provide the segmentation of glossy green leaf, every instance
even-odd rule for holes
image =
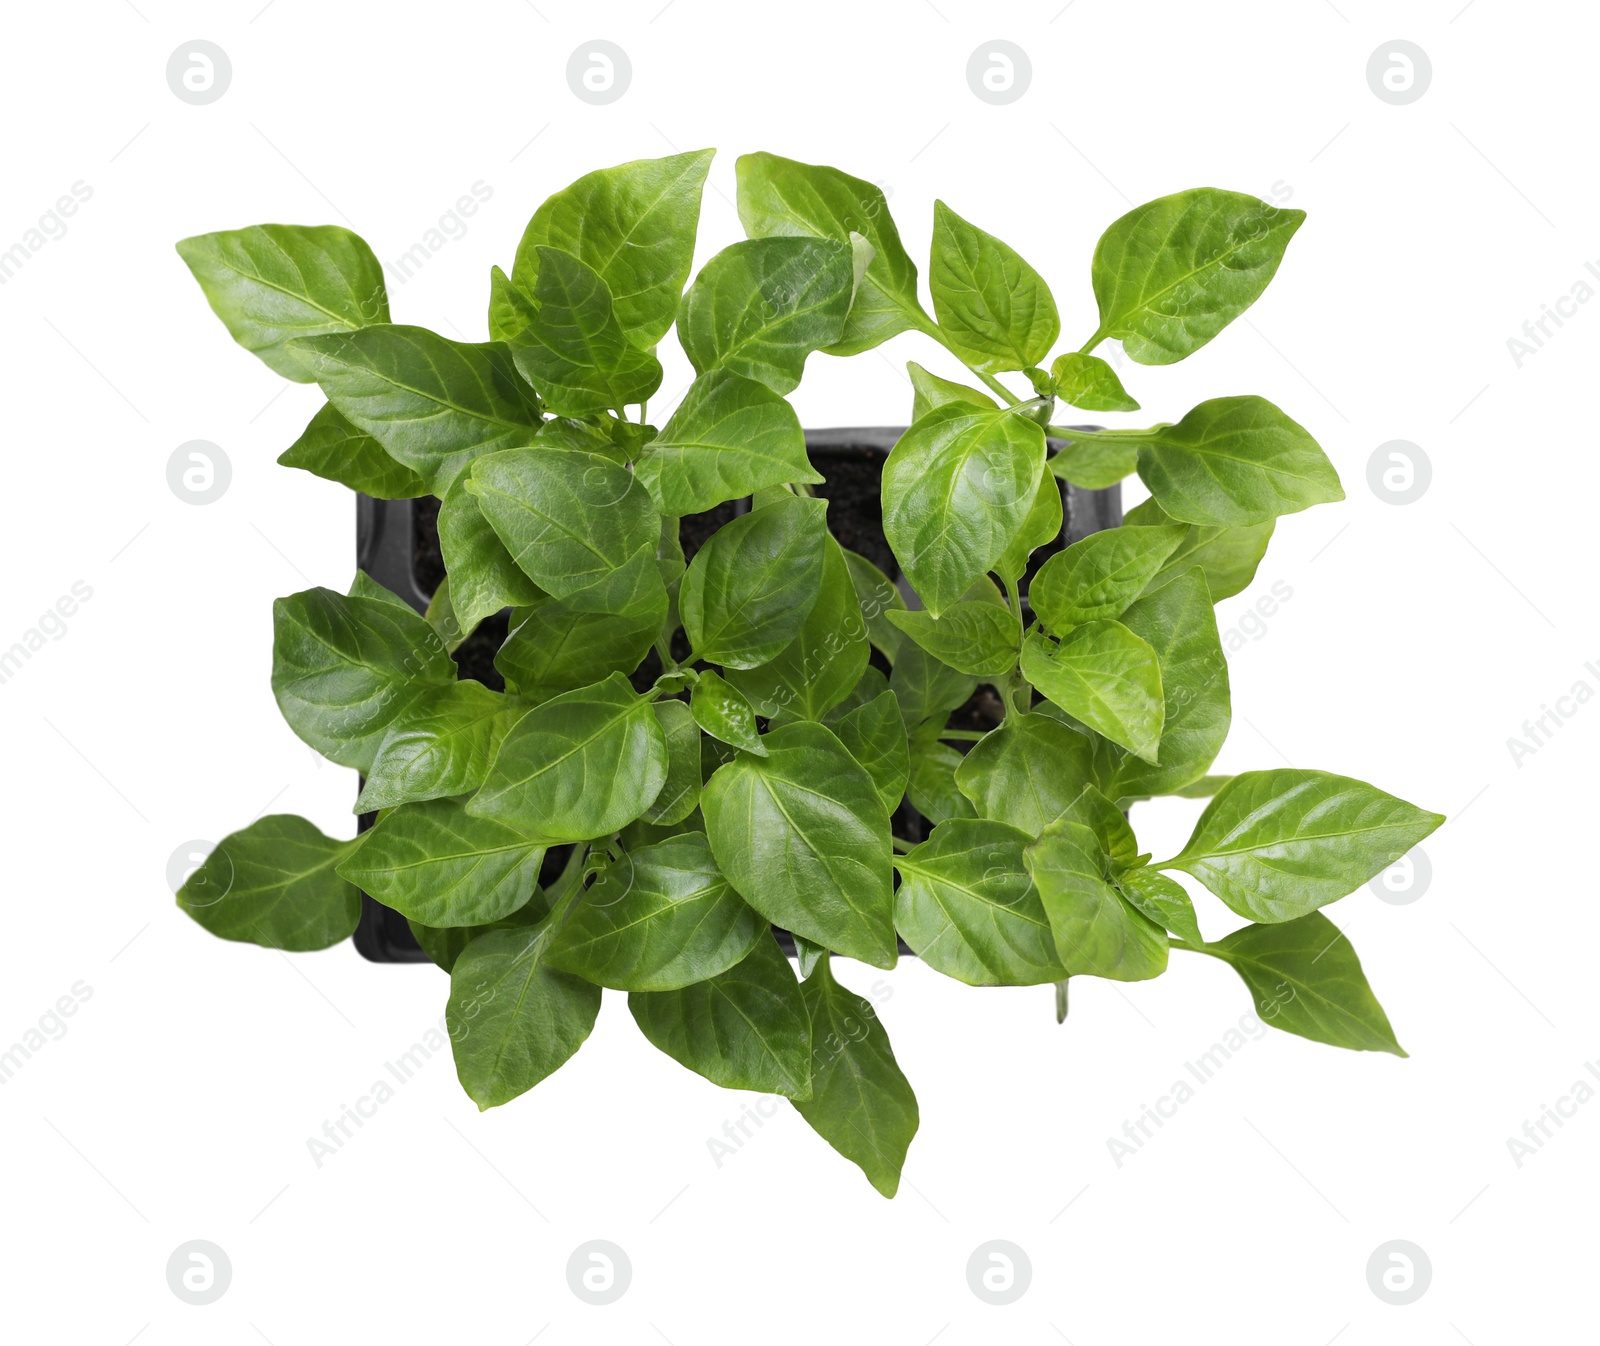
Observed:
[[[798,635],[819,595],[826,552],[826,500],[787,495],[723,525],[698,552],[683,578],[679,600],[683,626],[696,658],[734,668],[752,668],[774,657]]]
[[[414,470],[391,457],[379,442],[350,423],[331,403],[324,403],[298,439],[276,459],[283,466],[302,469],[324,479],[338,482],[356,491],[381,499],[406,499],[428,494],[428,482]]]
[[[999,405],[987,394],[963,384],[947,380],[931,373],[915,362],[907,362],[907,371],[914,390],[912,421],[920,420],[928,411],[951,402],[997,410]]]
[[[749,699],[759,713],[773,720],[817,719],[850,694],[866,668],[870,652],[866,627],[860,613],[847,561],[840,546],[830,536],[825,539],[821,581],[814,602],[796,637],[765,663],[747,670],[730,668],[727,677]]]
[[[425,618],[397,603],[373,598],[345,597],[325,588],[315,588],[275,601],[272,689],[286,721],[304,742],[332,761],[367,772],[388,729],[437,689],[456,683],[456,666]]]
[[[302,226],[270,224],[191,237],[178,242],[176,249],[199,283],[210,305],[235,340],[282,376],[300,382],[312,382],[318,377],[304,355],[286,345],[294,338],[349,331],[390,320],[382,268],[368,244],[356,234],[337,226]]]
[[[583,449],[540,445],[493,454],[475,463],[467,485],[517,566],[544,591],[575,611],[604,612],[660,622],[665,618],[666,592],[654,559],[660,539],[660,518],[645,489],[627,468],[608,456]]]
[[[484,618],[505,608],[539,603],[544,596],[538,585],[522,571],[481,509],[477,497],[468,489],[469,477],[458,480],[443,497],[437,518],[439,543],[449,579],[451,608],[466,631],[475,628]]]
[[[1150,645],[1119,621],[1094,621],[1074,628],[1059,644],[1037,633],[1029,635],[1023,646],[1021,660],[1022,675],[1049,700],[1092,729],[1150,763],[1155,763],[1163,732],[1164,704],[1161,676],[1156,654]]]
[[[744,154],[737,162],[739,216],[749,237],[795,236],[830,238],[849,243],[852,232],[871,245],[872,256],[858,285],[842,339],[827,349],[840,356],[868,351],[899,332],[923,326],[928,321],[917,299],[916,270],[902,244],[880,188],[829,167],[809,165],[766,153]]]
[[[1192,902],[1187,893],[1174,879],[1146,866],[1138,866],[1127,870],[1115,878],[1115,885],[1128,902],[1151,920],[1179,937],[1197,944],[1203,943]]]
[[[410,919],[407,924],[416,941],[433,963],[447,973],[451,971],[456,960],[469,944],[480,935],[498,929],[537,925],[548,913],[542,891],[536,891],[533,899],[504,920],[481,926],[449,927],[432,927]]]
[[[905,600],[892,581],[870,561],[854,552],[843,549],[855,591],[859,610],[866,625],[870,643],[881,651],[892,663],[904,642],[903,634],[887,619],[888,610],[906,610]]]
[[[609,290],[618,322],[633,344],[643,350],[654,346],[673,324],[691,267],[704,182],[715,151],[709,149],[626,163],[586,174],[542,204],[531,219],[518,246],[512,279],[525,294],[536,295],[541,245],[563,250],[600,274]]]
[[[1024,859],[1049,919],[1060,961],[1070,975],[1093,975],[1123,982],[1154,978],[1166,969],[1169,945],[1162,929],[1127,901],[1108,880],[1109,861],[1094,833],[1085,824],[1058,817],[1024,850]]]
[[[552,941],[546,957],[549,964],[601,985],[629,991],[669,991],[716,976],[739,964],[762,939],[770,939],[768,924],[741,900],[722,875],[701,832],[689,832],[620,856],[596,877]]]
[[[1159,868],[1178,868],[1195,876],[1237,913],[1256,921],[1271,923],[1296,919],[1357,889],[1432,833],[1445,819],[1360,781],[1316,770],[1285,769],[1241,773],[1220,790],[1202,814],[1182,852]]]
[[[892,815],[906,793],[910,767],[908,738],[896,697],[892,691],[884,690],[875,697],[852,710],[840,719],[835,732],[852,757],[867,771],[887,812]]]
[[[1159,365],[1177,362],[1208,342],[1260,296],[1276,271],[1291,237],[1306,217],[1303,211],[1279,208],[1248,195],[1202,187],[1174,194],[1141,205],[1115,221],[1100,238],[1093,258],[1092,281],[1101,319],[1097,337],[1120,338],[1128,355],[1140,364]]]
[[[1250,585],[1273,535],[1276,519],[1261,524],[1235,528],[1219,528],[1188,525],[1186,536],[1163,565],[1163,571],[1180,572],[1194,566],[1202,568],[1213,604],[1238,594]],[[1166,525],[1173,522],[1152,497],[1125,514],[1124,525],[1137,527]]]
[[[372,599],[390,604],[409,614],[415,611],[407,601],[378,581],[365,571],[358,568],[346,597]]]
[[[317,950],[339,943],[354,933],[360,914],[360,892],[336,873],[336,865],[361,842],[328,838],[305,819],[292,815],[268,815],[223,839],[177,893],[177,905],[208,932],[221,938],[292,951]]]
[[[491,268],[490,299],[488,314],[488,325],[491,340],[509,342],[521,334],[532,321],[537,311],[537,306],[528,294],[524,293],[505,273],[498,265]]]
[[[1369,985],[1351,943],[1327,917],[1317,912],[1280,924],[1250,925],[1203,950],[1229,962],[1244,980],[1255,1003],[1257,1014],[1266,1025],[1316,1041],[1353,1050],[1381,1051],[1405,1058],[1386,1016]]]
[[[602,999],[600,987],[546,965],[544,955],[551,930],[547,922],[537,926],[504,928],[488,932],[471,941],[453,963],[446,1017],[460,1083],[482,1110],[505,1103],[534,1087],[572,1057],[592,1030]]]
[[[672,417],[640,455],[636,470],[663,514],[677,517],[707,511],[727,501],[754,494],[758,490],[788,482],[820,483],[823,479],[807,460],[803,430],[794,409],[772,389],[723,368],[697,377]]]
[[[1030,583],[1029,600],[1035,614],[1049,631],[1060,634],[1082,623],[1119,618],[1141,594],[1185,536],[1187,530],[1179,524],[1156,528],[1118,527],[1092,534],[1047,560]]]
[[[927,611],[892,611],[887,614],[890,621],[928,653],[961,672],[982,678],[995,678],[1009,672],[1017,664],[1019,639],[1019,619],[1009,610],[988,603],[968,600],[956,603],[937,618]]]
[[[1055,302],[1043,278],[1010,246],[962,218],[942,202],[936,200],[929,283],[938,324],[965,362],[975,369],[990,373],[1033,367],[1045,358],[1061,330]]]
[[[528,903],[536,891],[546,845],[492,820],[469,814],[460,799],[440,799],[409,804],[385,813],[363,838],[361,847],[339,865],[339,875],[412,920],[437,928],[485,925],[505,919]]]
[[[939,972],[970,985],[1032,985],[1057,981],[1067,975],[1057,958],[1049,921],[1022,860],[1029,835],[997,821],[954,818],[935,827],[929,839],[895,861],[902,880],[896,894],[896,924],[900,934],[927,964]]]
[[[483,786],[467,807],[475,816],[488,817],[530,835],[552,840],[577,841],[603,837],[639,817],[659,794],[667,778],[668,758],[665,736],[648,700],[634,692],[624,675],[615,672],[599,683],[558,696],[529,711],[503,738]]]
[[[708,262],[685,295],[678,320],[679,339],[696,372],[702,374],[721,368],[764,385],[777,394],[788,394],[799,385],[808,353],[837,343],[843,334],[854,287],[852,252],[848,243],[832,239],[793,237],[752,238],[729,246]]]
[[[1245,396],[1213,399],[1198,405],[1177,423],[1147,431],[1138,441],[1138,472],[1162,509],[1175,520],[1207,526],[1236,527],[1254,525],[1319,504],[1345,499],[1337,473],[1321,448],[1305,429],[1264,398]]]
[[[889,690],[887,677],[876,667],[869,663],[847,696],[822,716],[822,723],[838,732],[838,727],[846,715],[873,700]]]
[[[909,773],[906,793],[912,804],[930,823],[938,824],[953,818],[969,818],[975,815],[975,809],[957,787],[954,776],[963,759],[959,751],[938,739],[939,723],[935,720],[925,723],[911,738],[909,748]]]
[[[356,427],[375,438],[392,457],[415,470],[441,497],[475,457],[530,440],[541,421],[540,399],[516,372],[507,347],[496,343],[475,344],[452,341],[424,328],[382,324],[357,331],[296,339],[289,349],[305,361],[331,403]]]
[[[707,733],[728,744],[759,756],[764,756],[768,753],[757,729],[755,711],[743,694],[713,670],[702,671],[691,695],[690,710],[697,724]]]
[[[1196,567],[1167,579],[1123,613],[1122,623],[1150,646],[1160,665],[1164,715],[1158,764],[1149,763],[1106,743],[1097,752],[1097,770],[1106,793],[1113,798],[1171,793],[1206,773],[1226,738],[1231,724],[1231,698],[1227,664],[1221,646],[1212,602],[1202,572]]]
[[[1105,433],[1077,432],[1049,459],[1048,466],[1057,477],[1083,489],[1098,490],[1116,485],[1137,470],[1140,441],[1122,431]]]
[[[970,749],[955,774],[956,784],[981,817],[1004,822],[1035,837],[1092,783],[1092,740],[1045,713],[1012,714]]]
[[[583,416],[645,402],[660,386],[663,370],[654,355],[630,341],[614,310],[613,298],[601,274],[570,253],[543,246],[537,248],[538,270],[533,293],[536,312],[510,345],[517,367],[538,390],[551,410],[563,416]]]
[[[909,731],[926,722],[934,722],[942,728],[951,711],[963,705],[977,689],[977,678],[952,669],[908,639],[895,660],[889,686],[895,693]]]
[[[354,811],[367,812],[411,802],[462,795],[475,791],[485,778],[498,737],[519,712],[508,708],[507,698],[476,681],[462,680],[432,692],[389,727],[379,746]]]
[[[705,787],[702,803],[707,835],[719,866],[746,901],[769,920],[846,955],[880,967],[893,967],[895,956],[889,818],[871,777],[828,728],[803,720],[766,734],[767,757],[744,754],[717,770]]]
[[[547,595],[535,603],[515,610],[508,635],[495,657],[495,665],[512,689],[523,699],[534,703],[582,687],[611,672],[632,673],[648,653],[661,624],[651,612],[633,616],[577,611]]]
[[[1079,352],[1068,352],[1057,357],[1050,370],[1054,395],[1069,406],[1091,411],[1131,412],[1139,410],[1139,403],[1129,396],[1112,366],[1099,357]]]
[[[1061,484],[1050,473],[1043,473],[1035,490],[1034,499],[1021,527],[993,567],[994,572],[1004,579],[1010,591],[1014,593],[1034,551],[1061,537],[1064,521],[1063,490]]]
[[[630,993],[628,1006],[645,1037],[664,1054],[723,1088],[751,1090],[793,1098],[805,1098],[811,1095],[811,1023],[796,975],[769,932],[761,932],[747,956],[732,969],[677,990]]]
[[[917,1102],[911,1087],[895,1060],[887,1034],[871,1002],[841,986],[833,976],[830,959],[823,958],[801,987],[811,1024],[811,1099],[793,1103],[806,1122],[841,1155],[858,1165],[877,1191],[889,1198],[897,1191],[905,1158],[920,1121]]]
[[[1140,853],[1135,835],[1125,815],[1113,802],[1092,785],[1087,785],[1075,799],[1058,815],[1060,819],[1081,824],[1094,834],[1101,850],[1108,860],[1110,873],[1115,879],[1138,862]]]
[[[1033,504],[1044,463],[1044,431],[1025,417],[1009,411],[988,412],[954,403],[930,411],[901,436],[884,464],[882,486],[884,532],[902,568],[927,609],[937,615],[962,598],[969,587],[992,568],[1022,528]]]
[[[702,786],[701,733],[686,703],[676,700],[664,700],[654,704],[653,711],[662,729],[667,749],[667,777],[659,793],[640,816],[647,822],[667,826],[679,824],[698,807]]]

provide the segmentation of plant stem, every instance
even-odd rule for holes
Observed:
[[[943,740],[973,742],[980,741],[987,736],[985,731],[959,730],[951,730],[947,729],[938,736]]]
[[[924,315],[918,314],[917,328],[940,344],[971,373],[1002,398],[1007,406],[1016,406],[1023,400],[1013,395],[996,377],[971,366],[955,348],[937,324]]]
[[[1210,948],[1193,944],[1179,938],[1169,935],[1169,947],[1176,949],[1204,954],[1227,961],[1224,955],[1219,954]]]
[[[1079,350],[1079,354],[1089,354],[1093,349],[1097,345],[1106,338],[1106,334],[1103,328],[1098,328],[1085,344]]]
[[[908,841],[897,836],[891,837],[895,851],[903,854],[908,852],[914,848],[916,844]]]

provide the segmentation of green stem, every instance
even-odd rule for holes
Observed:
[[[1186,951],[1204,954],[1227,961],[1225,957],[1209,948],[1193,944],[1180,938],[1169,936],[1169,947]]]
[[[910,842],[896,836],[892,838],[893,845],[895,850],[900,853],[906,853],[914,849],[915,843]]]
[[[938,737],[943,740],[973,742],[980,741],[987,736],[987,731],[955,730],[945,729]]]
[[[1106,338],[1107,334],[1103,328],[1098,328],[1088,341],[1081,347],[1078,353],[1083,354],[1088,354]]]
[[[916,320],[918,329],[940,344],[972,374],[1003,399],[1007,406],[1018,406],[1022,400],[1014,395],[995,377],[971,366],[952,344],[939,326],[919,311]]]

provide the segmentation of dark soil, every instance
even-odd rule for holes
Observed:
[[[883,532],[880,496],[882,467],[886,454],[874,448],[832,449],[811,452],[812,463],[826,480],[812,488],[817,495],[829,501],[828,520],[829,528],[841,546],[866,558],[892,579],[899,578],[899,568]]]

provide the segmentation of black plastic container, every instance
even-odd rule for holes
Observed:
[[[826,482],[812,489],[830,500],[829,527],[842,545],[872,560],[909,596],[909,590],[883,534],[879,490],[882,465],[903,427],[832,428],[806,432],[807,451]],[[433,497],[393,501],[357,496],[357,565],[422,613],[444,573],[436,526],[438,503]],[[1120,487],[1091,491],[1058,482],[1063,492],[1063,528],[1060,538],[1037,552],[1024,582],[1047,557],[1095,532],[1118,526],[1122,518]],[[401,915],[363,893],[361,919],[353,938],[359,954],[376,963],[429,962]],[[488,619],[454,652],[461,676],[479,680],[496,689],[504,687],[492,660],[508,629],[503,614]],[[728,519],[748,511],[748,501],[736,501],[682,522],[685,552],[691,559],[699,544]],[[953,724],[986,729],[998,721],[998,700],[985,684],[968,703],[952,714]],[[907,801],[896,818],[896,833],[914,841],[922,836],[925,823]],[[655,676],[648,666],[657,658],[652,651],[640,672],[647,687]],[[362,831],[373,825],[373,814],[359,819]]]

